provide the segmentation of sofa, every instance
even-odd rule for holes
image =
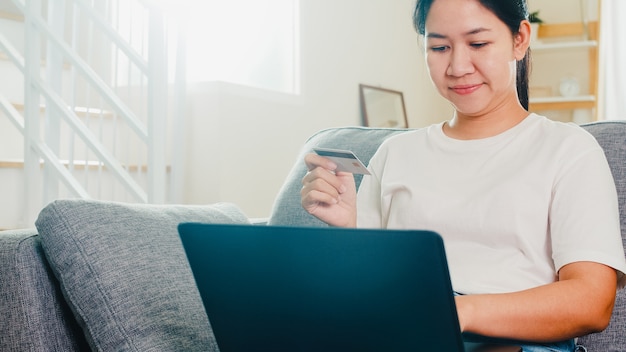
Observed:
[[[251,223],[235,204],[220,203],[203,206],[130,204],[74,199],[53,201],[41,211],[34,228],[0,232],[0,351],[213,351],[218,349],[177,233],[177,225],[182,222]],[[343,127],[324,130],[312,136],[305,144],[277,197],[266,224],[292,226],[326,226],[300,208],[300,181],[306,170],[301,158],[315,146],[353,150],[366,164],[381,142],[390,136],[407,130],[357,127]],[[595,136],[604,149],[612,169],[618,191],[623,242],[626,246],[626,122],[603,121],[583,125],[585,129]],[[578,341],[590,351],[626,351],[626,290],[618,292],[611,324],[604,332],[580,337]]]

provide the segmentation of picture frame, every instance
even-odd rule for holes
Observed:
[[[371,127],[394,128],[408,128],[408,123],[403,95],[404,94],[400,91],[363,84],[359,84],[359,88],[360,102],[364,126]]]

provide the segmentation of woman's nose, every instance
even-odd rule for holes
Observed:
[[[472,62],[471,57],[467,51],[459,48],[454,48],[451,52],[449,64],[446,73],[451,76],[458,77],[471,73],[475,70]]]

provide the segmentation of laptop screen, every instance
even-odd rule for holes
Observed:
[[[463,344],[459,330],[442,238],[435,233],[427,231],[320,228],[296,228],[244,225],[180,224],[179,232],[213,330],[221,351],[340,351],[353,350],[370,351],[415,350],[463,351]]]

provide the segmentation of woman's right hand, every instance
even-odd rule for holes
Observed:
[[[332,226],[345,227],[356,227],[356,187],[353,174],[346,172],[335,172],[337,165],[327,158],[312,153],[306,155],[304,160],[309,171],[302,180],[303,187],[301,191],[301,204],[306,211]]]

